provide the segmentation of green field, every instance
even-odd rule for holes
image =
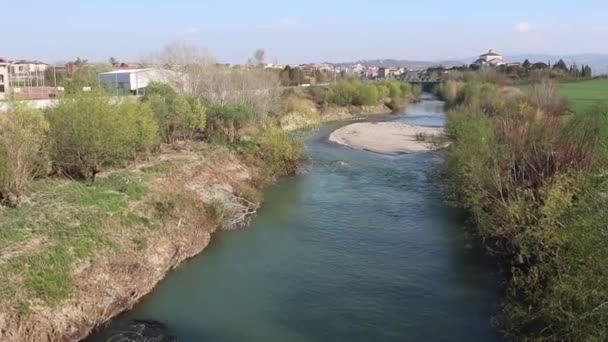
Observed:
[[[576,112],[580,112],[596,101],[608,101],[608,79],[598,79],[593,80],[569,83],[564,83],[560,85],[560,91],[562,95],[569,99],[572,103],[572,110]]]

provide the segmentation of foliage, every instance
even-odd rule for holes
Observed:
[[[342,81],[334,85],[327,87],[314,86],[307,89],[313,102],[320,106],[365,106],[380,105],[384,104],[395,110],[403,108],[407,103],[416,99],[421,93],[421,87],[413,87],[409,84],[391,80],[384,80],[384,81],[373,83],[367,83],[351,81]]]
[[[252,120],[254,116],[253,112],[247,107],[240,105],[215,105],[209,107],[208,114],[207,135],[213,138],[234,142],[238,138],[240,137],[239,130]]]
[[[0,115],[0,203],[5,202],[13,205],[18,204],[20,198],[27,189],[31,179],[43,171],[46,160],[46,156],[44,148],[49,125],[42,112],[18,103],[12,103],[10,110]]]
[[[171,143],[181,139],[192,139],[196,133],[203,131],[205,129],[207,120],[207,110],[198,98],[191,96],[185,96],[177,93],[171,86],[161,83],[152,83],[148,88],[145,95],[142,97],[142,101],[149,104],[153,111],[159,126],[163,141]]]
[[[263,166],[267,171],[270,176],[291,174],[297,171],[299,165],[299,161],[302,150],[302,143],[294,139],[286,132],[276,128],[269,128],[262,131],[253,137],[253,144],[250,145],[249,156],[254,158],[259,161],[263,161]]]
[[[50,125],[51,156],[54,167],[58,172],[77,177],[82,177],[94,180],[96,175],[108,164],[115,164],[134,157],[136,152],[150,150],[158,141],[158,125],[154,118],[154,114],[148,105],[127,99],[119,101],[113,100],[101,91],[96,91],[90,94],[81,94],[76,97],[66,97],[48,112],[48,118]]]
[[[84,64],[78,67],[70,77],[65,78],[57,84],[65,88],[65,94],[70,95],[81,93],[83,91],[83,87],[89,87],[93,89],[98,87],[98,74],[102,72],[106,72],[111,70],[111,65],[101,64]]]
[[[507,334],[517,340],[603,340],[608,334],[608,310],[603,309],[608,296],[605,280],[608,263],[608,249],[603,247],[605,239],[605,220],[597,217],[599,208],[605,205],[608,183],[601,170],[607,161],[608,125],[608,108],[599,106],[586,114],[569,117],[554,115],[537,115],[547,110],[527,97],[492,100],[486,98],[497,94],[485,86],[465,84],[461,106],[449,113],[447,130],[454,143],[445,152],[448,183],[452,200],[467,210],[489,253],[495,256],[508,281],[500,324]]]
[[[565,114],[569,107],[568,101],[560,94],[556,85],[551,83],[545,82],[541,84],[535,84],[532,89],[528,94],[529,102],[545,114],[552,115],[556,115]]]

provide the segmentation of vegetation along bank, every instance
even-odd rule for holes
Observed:
[[[68,94],[44,112],[13,103],[12,109],[0,116],[0,268],[4,280],[0,285],[0,341],[73,341],[85,337],[92,329],[132,306],[173,268],[204,249],[217,229],[236,229],[248,223],[262,201],[260,189],[279,176],[297,171],[301,152],[300,143],[287,134],[283,124],[286,116],[311,116],[310,125],[340,117],[330,113],[339,112],[349,117],[374,112],[373,108],[415,100],[411,87],[392,82],[371,86],[348,81],[328,87],[292,91],[286,94],[272,89],[257,93],[229,91],[276,82],[275,77],[255,68],[245,75],[239,69],[225,78],[213,78],[213,85],[225,90],[223,99],[218,97],[218,89],[204,86],[208,73],[227,74],[216,65],[180,63],[194,85],[185,91],[175,84],[152,84],[142,98],[115,97],[97,88],[93,92]]]
[[[516,340],[579,341],[602,341],[608,339],[608,248],[605,243],[608,236],[608,217],[605,209],[608,204],[608,178],[606,172],[608,157],[608,103],[597,102],[575,112],[569,110],[569,101],[561,96],[560,89],[566,94],[578,86],[542,84],[532,86],[525,91],[482,82],[446,82],[437,92],[452,105],[446,130],[453,143],[445,150],[446,171],[450,200],[468,211],[470,219],[489,253],[496,258],[507,281],[501,313],[496,322],[507,336]]]

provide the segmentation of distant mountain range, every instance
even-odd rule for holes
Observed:
[[[508,55],[504,57],[507,62],[522,62],[528,58],[532,63],[539,62],[548,62],[555,63],[561,58],[568,64],[576,63],[578,65],[586,64],[592,68],[595,75],[604,74],[608,74],[608,55],[604,54],[585,54],[563,55],[537,54],[521,54],[517,55]],[[339,66],[353,65],[358,63],[368,67],[391,67],[417,69],[424,69],[430,67],[441,65],[445,67],[468,65],[477,59],[477,57],[471,57],[470,58],[433,61],[400,60],[394,59],[372,60],[364,60],[353,62],[336,64]]]

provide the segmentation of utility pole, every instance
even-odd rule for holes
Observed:
[[[55,89],[57,86],[56,70],[56,63],[54,63],[53,66],[53,71],[54,85]]]

